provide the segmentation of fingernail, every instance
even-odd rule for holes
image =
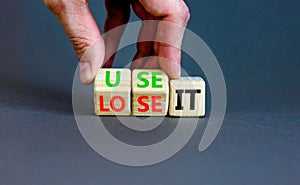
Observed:
[[[90,62],[81,61],[80,63],[79,61],[80,67],[80,81],[84,84],[90,84],[92,81],[93,77],[93,73],[92,68]]]
[[[97,73],[100,69],[103,63],[105,54],[105,48],[103,39],[100,36],[100,38],[96,40],[92,46],[87,49],[81,58],[79,63],[80,71],[80,80],[83,84],[88,85],[92,83]]]

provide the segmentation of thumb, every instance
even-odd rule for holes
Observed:
[[[80,62],[80,79],[83,84],[90,84],[93,80],[103,63],[105,52],[104,42],[103,41],[98,27],[88,7],[88,0],[44,0],[46,5],[52,12],[57,18],[62,25],[70,40],[77,55]]]

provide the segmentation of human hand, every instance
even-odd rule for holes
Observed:
[[[138,17],[142,20],[157,20],[162,22],[143,23],[140,32],[138,40],[153,40],[161,42],[137,42],[137,52],[134,57],[135,62],[131,64],[131,68],[162,69],[167,73],[170,78],[176,78],[180,77],[180,66],[181,54],[180,45],[182,40],[183,30],[178,27],[184,28],[187,24],[190,16],[188,8],[183,0],[105,0],[107,15],[104,26],[104,33],[128,22],[130,15],[130,5]],[[103,39],[93,16],[88,7],[88,0],[44,0],[45,4],[57,18],[62,25],[68,36],[71,42],[80,62],[80,79],[83,84],[90,84],[94,79],[98,71],[102,67],[111,67],[113,62],[114,56],[110,57],[112,52],[117,50],[123,30],[114,33]],[[84,53],[89,49],[88,56]],[[172,24],[165,24],[164,22],[174,23]],[[149,56],[157,56],[146,59]],[[84,55],[84,60],[81,59]],[[172,26],[173,24],[179,26]],[[172,45],[165,43],[172,43]]]

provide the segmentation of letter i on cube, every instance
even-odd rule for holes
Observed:
[[[131,71],[128,69],[101,69],[98,73],[95,80],[94,87],[94,93],[95,115],[130,115],[131,111]]]
[[[205,81],[200,77],[181,77],[180,79],[174,80],[170,80],[170,99],[169,114],[170,116],[181,117],[201,117],[205,116]]]
[[[132,114],[135,116],[165,116],[168,110],[169,96],[169,92],[168,77],[163,71],[159,70],[139,70],[137,69],[132,71]]]

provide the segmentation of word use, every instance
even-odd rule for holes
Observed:
[[[169,113],[170,116],[179,117],[201,117],[205,116],[205,81],[200,77],[182,77],[179,79],[173,80],[169,80],[168,76],[161,70],[143,70],[137,69],[132,71],[128,69],[113,69],[101,69],[96,76],[94,87],[94,93],[95,115],[119,115],[150,116],[165,116]]]

